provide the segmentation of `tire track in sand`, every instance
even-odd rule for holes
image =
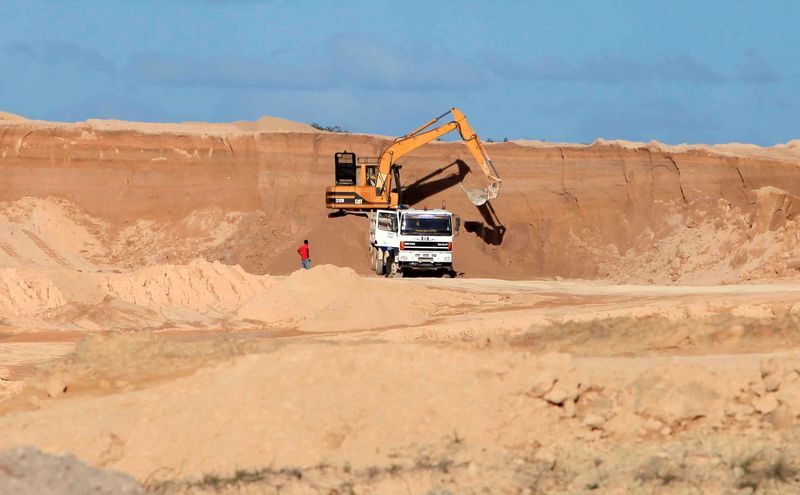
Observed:
[[[0,239],[0,248],[4,251],[11,257],[18,260],[25,261],[29,261],[27,258],[19,254],[19,252],[8,242],[4,240]]]
[[[66,268],[74,268],[69,261],[60,254],[54,250],[37,235],[34,233],[26,229],[21,229],[37,246],[42,251],[59,265]]]

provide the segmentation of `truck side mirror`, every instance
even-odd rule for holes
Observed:
[[[459,216],[455,216],[455,235],[458,236],[460,232],[461,222],[461,220]]]

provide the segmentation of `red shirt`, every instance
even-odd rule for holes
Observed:
[[[298,248],[297,252],[301,255],[301,260],[305,260],[310,258],[310,252],[309,247],[307,244],[303,244]]]

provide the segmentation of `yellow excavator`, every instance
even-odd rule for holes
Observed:
[[[456,108],[451,109],[404,136],[395,139],[381,154],[377,159],[369,159],[357,158],[355,153],[344,151],[335,154],[335,175],[336,185],[326,188],[326,208],[346,211],[351,210],[372,210],[398,207],[402,203],[398,159],[418,148],[454,130],[458,130],[463,140],[490,182],[486,189],[463,189],[472,203],[480,206],[497,197],[502,180],[485,150],[479,138],[468,122],[464,114]],[[430,128],[437,123],[448,115],[452,115],[452,121]]]

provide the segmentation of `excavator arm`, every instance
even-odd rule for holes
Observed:
[[[455,121],[458,125],[459,132],[463,140],[484,173],[490,181],[490,183],[486,190],[480,189],[466,189],[462,188],[474,205],[480,206],[497,197],[502,180],[488,155],[479,138],[468,122],[465,115],[456,108],[452,108],[451,111]]]
[[[397,139],[383,152],[379,158],[378,169],[378,176],[376,185],[381,195],[385,188],[391,188],[391,168],[397,159],[426,144],[433,141],[457,128],[457,124],[454,121],[433,129],[423,132],[412,133]]]
[[[382,195],[391,188],[392,175],[391,170],[394,163],[402,156],[454,130],[458,129],[460,136],[490,182],[489,186],[485,189],[463,189],[473,204],[479,206],[498,196],[502,179],[487,154],[479,138],[468,122],[465,115],[459,110],[452,107],[449,111],[433,119],[410,133],[395,140],[379,157],[378,168],[378,175],[376,183],[376,192]],[[448,114],[452,114],[453,120],[432,129],[428,129]]]

